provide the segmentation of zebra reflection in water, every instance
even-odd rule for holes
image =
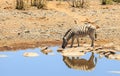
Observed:
[[[89,35],[90,38],[92,42],[91,43],[91,47],[95,46],[94,45],[95,38],[97,37],[96,31],[96,27],[92,25],[87,23],[87,24],[82,25],[80,26],[76,26],[68,30],[65,34],[63,38],[62,48],[65,48],[67,45],[69,40],[72,39],[71,46],[72,48],[74,40],[76,37],[77,39],[78,46],[80,46],[79,43],[79,37],[84,37],[88,35]]]
[[[94,53],[92,53],[91,58],[90,56],[89,60],[83,59],[75,59],[74,56],[71,60],[69,57],[65,56],[63,56],[63,60],[68,67],[71,68],[78,70],[90,71],[94,69],[97,63],[97,58],[94,57]]]

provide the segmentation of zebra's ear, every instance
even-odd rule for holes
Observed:
[[[101,27],[97,25],[96,24],[96,29],[99,29]]]

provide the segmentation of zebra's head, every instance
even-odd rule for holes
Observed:
[[[63,49],[67,46],[68,42],[66,38],[64,37],[63,36],[63,40],[62,47]]]

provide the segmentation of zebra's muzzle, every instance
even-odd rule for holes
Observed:
[[[63,49],[66,47],[62,46]]]

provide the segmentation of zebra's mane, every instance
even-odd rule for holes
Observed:
[[[66,35],[72,30],[70,29],[65,33],[64,37],[66,37]]]

